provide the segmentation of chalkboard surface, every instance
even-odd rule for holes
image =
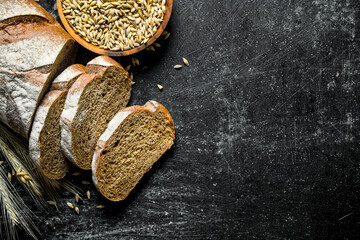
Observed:
[[[133,90],[130,105],[142,105],[149,99],[158,101],[168,108],[174,119],[176,127],[176,143],[143,179],[126,201],[112,203],[103,198],[92,185],[88,187],[81,185],[81,180],[90,180],[90,172],[78,177],[68,176],[69,180],[81,187],[82,192],[91,191],[91,199],[79,202],[80,216],[66,206],[67,201],[74,202],[72,193],[64,193],[59,211],[36,209],[31,199],[24,194],[26,202],[38,217],[35,221],[41,232],[41,239],[359,239],[360,227],[360,37],[360,2],[356,0],[290,0],[254,1],[236,0],[176,0],[174,4],[173,14],[167,30],[171,33],[170,39],[157,41],[162,45],[155,52],[145,51],[136,56],[142,65],[133,70],[135,84]],[[58,19],[55,0],[40,0],[39,3]],[[97,55],[81,48],[76,62],[84,64]],[[172,66],[182,63],[183,56],[189,60],[191,66],[176,70]],[[125,66],[131,62],[131,57],[116,59]],[[106,205],[105,209],[95,209],[98,204]],[[156,85],[160,84],[165,88],[160,92]]]

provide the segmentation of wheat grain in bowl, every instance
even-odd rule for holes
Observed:
[[[139,46],[146,43],[157,31],[163,21],[166,10],[166,0],[61,0],[64,15],[69,24],[77,34],[86,41],[105,50],[118,51],[128,50]]]

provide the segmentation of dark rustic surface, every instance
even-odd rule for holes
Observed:
[[[146,51],[136,56],[141,61],[141,67],[134,70],[134,85],[131,104],[143,104],[150,99],[159,101],[169,109],[175,121],[177,137],[175,146],[148,173],[125,202],[110,203],[97,193],[93,186],[80,188],[84,191],[90,189],[93,198],[81,201],[79,217],[64,204],[74,199],[70,193],[65,193],[59,212],[35,210],[29,197],[26,202],[35,212],[42,239],[140,239],[145,238],[226,239],[355,239],[360,236],[360,149],[359,145],[360,75],[360,3],[356,0],[291,0],[251,1],[179,0],[174,3],[173,13],[168,29],[171,34],[170,39],[158,41],[163,46],[154,53]],[[40,0],[40,4],[56,16],[55,0]],[[77,62],[85,63],[96,55],[80,49]],[[186,57],[191,65],[178,71],[173,69],[173,65],[182,63],[182,57]],[[90,180],[90,174],[86,173],[79,177],[67,177],[79,186],[82,180]],[[120,62],[125,66],[130,62],[130,58],[120,58]],[[107,207],[101,211],[94,207],[102,203]],[[163,85],[164,89],[161,93],[155,84]],[[142,71],[143,66],[150,67]]]

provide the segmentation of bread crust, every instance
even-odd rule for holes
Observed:
[[[63,169],[64,174],[56,177],[49,173],[45,171],[41,167],[40,158],[41,156],[39,139],[49,114],[51,113],[52,107],[63,95],[67,93],[68,88],[70,88],[72,84],[79,76],[85,72],[85,67],[80,64],[75,64],[70,66],[61,73],[53,82],[50,88],[51,91],[47,93],[43,99],[38,107],[35,115],[33,124],[29,140],[29,150],[30,156],[34,163],[40,168],[46,177],[53,179],[59,179],[65,176],[68,169]]]
[[[156,101],[150,100],[143,106],[136,105],[125,108],[119,111],[109,123],[107,128],[103,134],[102,134],[97,143],[93,157],[91,169],[92,171],[92,179],[95,186],[103,196],[112,201],[119,201],[125,199],[111,199],[106,192],[102,191],[98,186],[97,177],[97,170],[100,163],[102,151],[104,150],[108,142],[119,126],[124,122],[126,118],[133,114],[141,112],[145,112],[147,111],[153,113],[158,113],[160,112],[164,114],[166,118],[170,121],[174,134],[175,134],[175,129],[174,122],[168,110],[162,105]]]
[[[86,170],[90,170],[85,168],[77,163],[73,154],[72,147],[72,128],[73,122],[75,117],[78,112],[80,106],[79,102],[82,95],[87,90],[87,86],[95,79],[102,76],[106,72],[109,67],[115,67],[123,69],[121,65],[118,62],[107,56],[99,56],[94,59],[87,64],[85,70],[85,74],[81,75],[72,86],[69,90],[62,114],[60,119],[61,135],[61,147],[64,154],[67,158],[69,160],[76,165]],[[124,73],[128,74],[124,69]]]
[[[35,1],[27,0],[13,0],[9,1],[5,0],[1,0],[3,1],[0,1],[0,22],[4,20],[21,16],[39,16],[46,19],[50,22],[56,22],[56,20],[44,9],[37,3]]]
[[[64,91],[70,89],[70,88],[78,77],[83,74],[85,73],[85,68],[86,67],[81,64],[73,64],[64,70],[52,83],[51,88],[50,86],[50,91],[57,90]]]
[[[46,176],[49,178],[55,179],[53,177],[46,172],[41,168],[40,157],[41,156],[40,149],[39,138],[50,110],[53,103],[57,101],[64,93],[65,92],[55,90],[50,92],[46,95],[41,103],[38,108],[35,115],[33,124],[32,129],[29,140],[29,152],[30,156],[33,161],[37,166],[44,174]]]
[[[65,32],[52,16],[48,13],[38,4],[31,0],[17,0],[13,1],[0,1],[0,52],[2,53],[0,57],[0,120],[24,137],[28,139],[33,118],[37,107],[43,97],[47,91],[52,81],[56,75],[75,60],[77,45],[73,39]]]

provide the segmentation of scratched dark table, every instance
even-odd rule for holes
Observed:
[[[80,181],[91,179],[88,172],[79,177],[66,177],[84,191],[91,190],[92,198],[79,203],[80,216],[65,205],[67,201],[74,202],[72,194],[65,192],[58,212],[53,209],[38,210],[25,194],[25,201],[35,213],[41,239],[244,239],[359,239],[360,225],[360,84],[360,3],[356,0],[281,1],[209,0],[176,0],[168,30],[171,34],[170,39],[157,41],[163,46],[154,52],[145,51],[135,56],[140,60],[141,66],[133,70],[135,83],[130,104],[142,105],[149,99],[157,100],[168,108],[174,119],[176,127],[176,142],[173,148],[160,159],[125,201],[114,204],[104,199],[92,186],[82,186]],[[54,0],[40,0],[40,4],[59,20]],[[84,63],[97,56],[81,48],[76,62]],[[182,63],[182,56],[190,61],[190,66],[176,71],[172,66]],[[125,66],[131,62],[130,57],[116,59]],[[100,210],[94,207],[103,203],[107,208]],[[163,85],[163,91],[159,91],[157,84]]]

